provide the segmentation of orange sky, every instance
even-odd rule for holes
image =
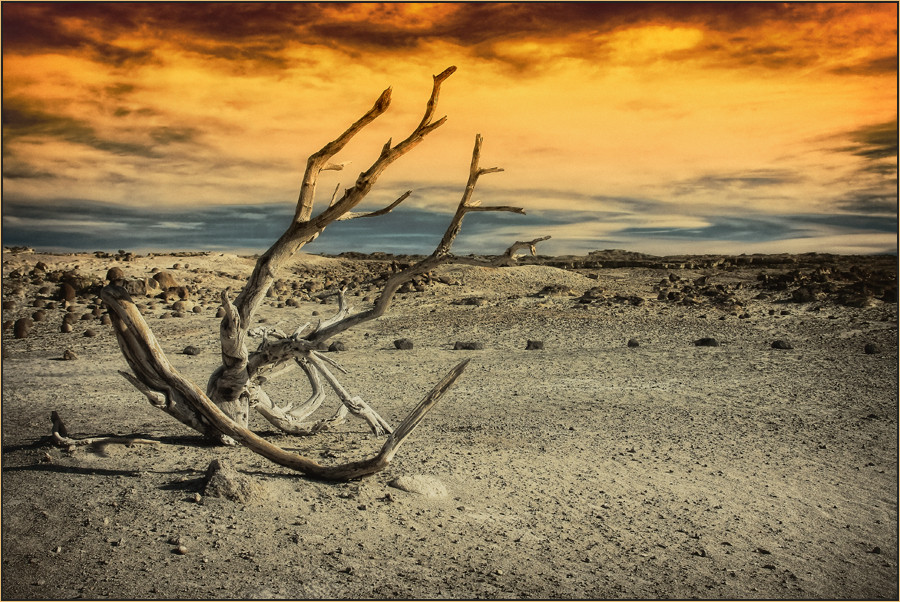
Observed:
[[[372,161],[387,138],[402,139],[419,120],[434,75],[453,63],[460,70],[444,84],[439,112],[450,117],[447,123],[384,175],[372,197],[373,208],[414,188],[403,209],[442,213],[452,211],[464,185],[475,133],[484,134],[483,164],[505,167],[504,173],[483,178],[477,195],[487,203],[524,205],[530,217],[497,223],[466,245],[489,253],[497,235],[505,241],[552,233],[546,252],[561,253],[616,247],[653,253],[791,251],[880,252],[897,248],[897,4],[666,3],[368,4],[2,3],[4,148],[3,161],[4,243],[28,232],[56,233],[61,242],[87,206],[159,213],[159,224],[175,227],[180,210],[222,205],[293,204],[305,158],[359,117],[388,85],[393,87],[393,107],[335,159],[350,162],[349,171],[327,174],[320,188],[324,204],[337,182],[347,185]],[[27,208],[40,205],[57,208],[55,220]],[[90,218],[86,225],[103,232],[103,221]]]

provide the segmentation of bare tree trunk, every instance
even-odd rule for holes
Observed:
[[[390,89],[386,90],[367,113],[342,134],[308,159],[294,218],[283,235],[258,260],[247,283],[233,302],[227,289],[221,294],[225,313],[220,326],[222,365],[211,375],[205,392],[179,374],[170,364],[134,303],[123,288],[109,285],[100,294],[109,308],[119,345],[134,375],[122,373],[151,403],[197,431],[227,443],[237,441],[277,463],[314,476],[331,479],[347,479],[382,470],[410,433],[465,369],[466,360],[450,371],[395,429],[360,397],[350,394],[334,373],[344,371],[334,360],[316,351],[324,341],[343,331],[384,314],[401,285],[447,262],[494,266],[511,264],[515,250],[526,247],[535,253],[535,244],[550,237],[516,243],[492,262],[456,257],[449,252],[467,213],[475,211],[510,211],[524,214],[523,209],[506,206],[483,206],[471,198],[479,177],[502,169],[479,167],[482,138],[477,134],[466,188],[450,224],[434,252],[412,266],[391,276],[371,309],[354,313],[340,290],[336,315],[313,326],[303,325],[290,335],[274,329],[263,331],[261,341],[253,352],[248,349],[252,319],[281,267],[305,244],[315,239],[332,221],[379,216],[392,210],[412,193],[408,191],[386,208],[368,213],[353,213],[383,171],[447,119],[433,120],[441,84],[456,70],[452,66],[437,76],[421,122],[405,140],[393,146],[389,140],[371,167],[359,175],[355,185],[338,197],[336,190],[329,206],[313,218],[312,213],[315,189],[320,171],[343,168],[328,162],[348,141],[389,107]],[[366,421],[374,433],[389,436],[380,453],[369,459],[329,468],[268,443],[247,429],[251,407],[277,427],[290,434],[312,434],[339,424],[351,414]],[[303,402],[277,406],[262,389],[267,380],[299,365],[313,389],[310,397]],[[320,407],[326,396],[326,384],[342,402],[334,416],[313,422],[306,419]]]

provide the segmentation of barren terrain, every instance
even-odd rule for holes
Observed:
[[[2,599],[137,598],[735,598],[898,599],[898,319],[896,257],[783,256],[654,258],[617,251],[576,258],[541,258],[510,268],[443,267],[400,294],[386,316],[337,337],[346,349],[331,354],[348,372],[342,381],[394,425],[456,362],[471,357],[468,369],[381,474],[340,484],[311,480],[237,447],[216,447],[154,407],[117,372],[127,367],[96,297],[109,268],[118,266],[133,284],[166,270],[182,289],[134,295],[173,365],[202,387],[218,364],[218,290],[241,287],[255,260],[216,253],[165,255],[59,255],[7,250],[3,253],[2,431]],[[335,299],[321,294],[347,285],[354,306],[370,304],[383,274],[406,260],[389,256],[301,257],[280,280],[260,313],[260,325],[288,331],[336,311]],[[250,425],[272,441],[323,463],[362,459],[382,444],[358,419],[312,437],[286,437],[255,414]],[[205,493],[202,481],[209,463],[222,458],[255,485],[249,498],[238,501]],[[50,412],[58,411],[73,438],[115,434],[150,439],[150,444],[60,448],[50,438]],[[267,385],[273,397],[307,396],[306,380],[290,373]],[[403,491],[388,483],[402,477],[426,476],[438,487],[431,494]],[[453,350],[456,341],[482,343],[482,350]],[[399,337],[413,341],[413,350],[394,348]],[[61,332],[65,314],[73,314],[71,332]],[[338,400],[331,398],[321,415],[333,414]],[[717,346],[696,345],[701,338],[715,338]],[[527,341],[540,341],[544,348],[526,350]],[[76,294],[66,302],[64,283]]]

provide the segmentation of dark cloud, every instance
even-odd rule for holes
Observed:
[[[887,215],[897,215],[898,201],[896,186],[895,181],[895,187],[893,192],[883,193],[862,193],[854,194],[843,200],[837,203],[837,207],[844,211],[864,214]]]
[[[153,147],[153,145],[113,140],[101,137],[86,121],[51,113],[29,106],[26,102],[15,99],[4,103],[2,114],[4,145],[4,153],[7,154],[8,143],[18,138],[26,137],[49,138],[83,145],[116,155],[128,155],[146,158],[157,158],[161,156]]]
[[[802,180],[802,176],[794,171],[783,170],[759,169],[740,172],[731,172],[723,174],[710,174],[687,180],[683,180],[674,184],[673,192],[677,195],[685,195],[694,193],[700,190],[726,190],[738,188],[743,189],[756,189],[798,182]]]
[[[89,54],[93,60],[119,67],[135,64],[146,64],[156,60],[151,49],[120,46],[107,42],[113,31],[133,28],[136,23],[121,17],[128,3],[86,3],[4,2],[2,18],[3,51],[25,54],[52,51],[74,52],[79,51]],[[69,27],[64,20],[74,18],[82,18],[89,27]]]
[[[4,51],[21,53],[83,50],[97,60],[119,66],[154,61],[155,44],[162,40],[178,42],[191,51],[234,61],[251,61],[281,69],[287,64],[278,54],[290,43],[321,44],[351,52],[362,49],[389,50],[408,49],[433,39],[448,40],[466,46],[488,45],[493,41],[524,37],[559,36],[585,32],[595,36],[642,24],[688,25],[732,35],[771,23],[826,21],[816,6],[803,3],[735,2],[600,2],[454,3],[435,6],[433,19],[428,19],[428,6],[419,6],[416,20],[405,19],[403,4],[365,4],[366,11],[360,11],[358,4],[275,3],[171,2],[134,3],[124,2],[6,2],[3,13]],[[742,36],[738,52],[729,44],[733,58],[772,67],[803,63],[813,57],[797,58],[790,48],[754,41],[754,36]],[[128,33],[140,33],[145,42],[143,47],[123,46],[108,42]],[[886,68],[885,62],[873,62],[868,68]],[[487,47],[480,52],[491,54]]]
[[[692,240],[699,242],[716,241],[725,241],[750,243],[767,242],[821,236],[824,228],[835,234],[857,232],[897,233],[897,219],[886,216],[876,216],[853,214],[832,214],[826,215],[802,214],[800,215],[758,216],[729,216],[715,215],[702,217],[710,223],[702,227],[678,228],[628,228],[618,231],[618,235],[633,238]]]
[[[27,100],[20,98],[4,99],[2,113],[4,157],[12,157],[8,143],[20,138],[50,139],[82,145],[115,155],[123,155],[154,159],[163,158],[161,148],[173,144],[199,143],[200,131],[192,127],[157,127],[131,135],[147,141],[129,141],[109,139],[102,136],[85,120],[54,113],[32,105]],[[10,178],[7,168],[4,164],[4,175]],[[122,116],[128,112],[116,113]]]
[[[898,57],[896,53],[893,54],[875,58],[853,64],[834,67],[830,72],[840,75],[860,75],[864,76],[896,74],[898,69]]]
[[[892,121],[866,126],[842,135],[852,141],[851,145],[838,148],[839,152],[848,152],[864,158],[875,160],[891,158],[896,159],[898,155],[898,122],[896,118]]]

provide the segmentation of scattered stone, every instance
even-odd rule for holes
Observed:
[[[814,292],[807,287],[801,287],[792,292],[792,300],[796,303],[808,303],[816,301],[817,298]]]
[[[405,475],[396,478],[389,482],[388,485],[406,492],[414,493],[431,498],[442,498],[447,497],[448,493],[444,484],[439,480],[434,477],[426,475]]]
[[[36,322],[42,321],[47,318],[46,317],[46,311],[42,310],[38,310],[32,314],[32,319]]]
[[[205,474],[202,489],[202,494],[208,497],[215,497],[224,498],[241,503],[246,503],[262,495],[262,487],[250,477],[243,475],[234,470],[229,462],[223,459],[216,459],[210,463]]]
[[[111,267],[107,272],[106,276],[106,280],[111,283],[115,283],[125,279],[125,275],[123,270],[119,267]]]
[[[455,350],[483,350],[484,346],[481,342],[466,342],[456,341],[453,348]]]
[[[17,339],[22,339],[27,337],[30,333],[33,326],[34,322],[31,318],[20,318],[14,322],[14,337]]]
[[[193,356],[198,355],[202,352],[199,347],[192,345],[188,345],[183,349],[182,353],[185,355],[191,355]]]
[[[328,348],[328,352],[342,352],[347,350],[346,346],[343,342],[339,341],[333,341]]]
[[[394,341],[394,347],[398,349],[404,349],[408,350],[413,348],[413,342],[408,339],[398,339]]]
[[[872,343],[867,343],[864,348],[865,354],[880,354],[884,351],[882,349],[879,345]]]
[[[91,329],[88,329],[84,331],[83,336],[86,337],[94,337],[98,336],[98,334],[95,330]]]
[[[103,315],[100,319],[100,321],[101,325],[111,325],[112,321],[109,315]]]
[[[75,353],[75,352],[69,349],[67,349],[63,352],[62,357],[62,359],[68,361],[73,361],[78,359],[78,357]]]
[[[695,346],[716,347],[720,346],[720,342],[716,339],[712,337],[704,337],[694,341]]]
[[[226,313],[224,308],[220,307],[217,311],[215,318],[220,318],[224,317]]]
[[[59,289],[59,301],[75,301],[75,287],[67,282],[63,282]]]
[[[526,350],[544,350],[544,345],[543,341],[535,340],[528,340],[526,346]]]
[[[159,271],[153,275],[153,279],[157,281],[162,289],[178,288],[180,285],[177,281],[172,274],[166,271]]]
[[[627,341],[627,346],[631,348],[635,348],[640,346],[640,344],[636,339],[632,338]]]
[[[180,555],[184,555],[188,554],[188,550],[189,551],[187,547],[183,545],[180,545],[175,548],[174,552]]]
[[[771,346],[775,349],[789,350],[793,349],[793,345],[788,341],[779,339],[772,342]]]
[[[72,332],[73,328],[70,322],[64,319],[60,327],[60,332],[63,333],[68,333]]]

